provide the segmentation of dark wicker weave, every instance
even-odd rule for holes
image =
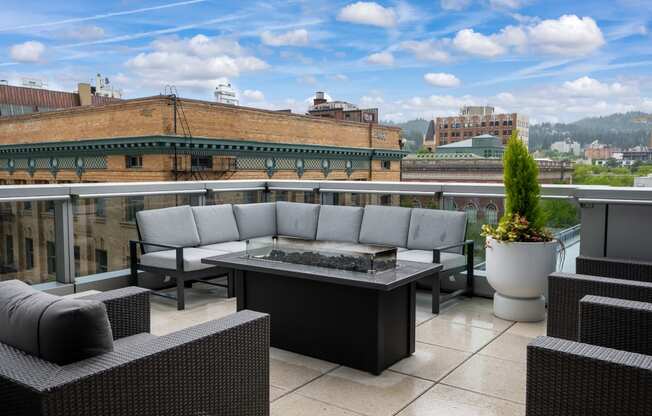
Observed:
[[[648,416],[652,414],[652,357],[639,354],[549,337],[539,337],[528,346],[527,359],[527,379],[526,416]]]
[[[58,366],[0,343],[0,415],[7,416],[47,415],[52,416],[118,416],[201,415],[250,416],[269,415],[269,316],[251,311],[242,311],[233,315],[160,337],[142,333],[118,339],[113,352],[64,366]],[[109,308],[123,309],[126,314],[137,311],[130,319],[145,318],[149,326],[149,313],[144,314],[140,306],[132,308],[103,293],[111,299]],[[127,316],[110,321],[114,326],[114,334],[126,334],[136,328]],[[138,303],[144,298],[129,288],[126,295]],[[124,323],[127,328],[119,328]]]
[[[146,289],[135,287],[127,287],[121,289],[113,290],[83,297],[81,299],[98,300],[105,304],[113,333],[113,338],[118,339],[141,333],[148,333],[150,330],[150,303],[149,301],[150,291]]]
[[[600,257],[602,258],[583,256],[578,256],[576,260],[576,273],[581,274],[606,277],[648,282],[652,282],[652,262],[641,261],[637,260],[620,259]]]
[[[547,335],[554,337],[577,341],[579,339],[578,324],[580,301],[585,295],[593,295],[613,298],[646,302],[652,302],[652,283],[648,282],[563,273],[555,273],[549,276],[549,289]]]

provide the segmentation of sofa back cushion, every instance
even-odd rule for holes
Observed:
[[[287,202],[279,201],[276,205],[277,234],[283,236],[293,237],[305,239],[314,240],[316,236],[320,209],[320,205],[316,204]]]
[[[394,247],[406,247],[410,220],[411,208],[381,206],[369,205],[365,207],[360,231],[359,242],[367,244],[376,244]]]
[[[63,365],[101,354],[113,351],[113,337],[105,306],[100,301],[64,298],[35,290],[28,285],[17,280],[0,282],[0,342],[59,365]]]
[[[136,215],[139,229],[142,240],[147,242],[186,247],[196,246],[200,244],[200,239],[192,211],[190,206],[180,206],[167,208],[139,211]],[[144,245],[144,252],[150,252],[169,250],[166,248]]]
[[[447,244],[462,242],[465,238],[467,217],[465,212],[441,210],[412,208],[408,239],[407,248],[411,250],[431,250],[437,247]],[[461,253],[462,247],[448,250],[455,253]]]
[[[262,237],[273,236],[277,234],[276,215],[276,203],[270,203],[239,204],[233,206],[233,210],[235,217],[241,240]]]
[[[231,204],[217,205],[191,207],[199,236],[201,245],[206,245],[226,242],[239,240],[239,233]]]
[[[338,206],[332,205],[323,205],[320,209],[316,239],[323,241],[334,241],[358,243],[363,214],[363,207]]]

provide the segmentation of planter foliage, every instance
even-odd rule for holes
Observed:
[[[516,242],[543,242],[552,241],[553,237],[550,231],[545,228],[545,217],[540,202],[540,187],[538,181],[538,167],[534,158],[530,155],[526,146],[518,137],[518,132],[514,130],[508,142],[504,155],[505,213],[496,226],[484,225],[482,231],[483,236],[492,238],[499,241]]]

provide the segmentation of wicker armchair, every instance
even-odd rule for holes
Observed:
[[[637,416],[652,415],[652,311],[652,304],[640,302],[586,295],[579,303],[579,342],[550,337],[539,337],[528,346],[527,365],[527,387],[526,416]]]
[[[593,295],[646,302],[652,302],[652,263],[637,261],[607,258],[595,258],[583,256],[578,256],[576,264],[576,270],[578,274],[556,273],[549,276],[548,318],[547,327],[547,335],[554,337],[578,341],[578,320],[579,302],[585,295]]]
[[[60,366],[27,354],[10,346],[0,343],[0,414],[4,416],[47,415],[51,416],[204,415],[269,415],[269,316],[251,311],[244,311],[160,337],[149,334],[150,326],[149,291],[132,287],[87,297],[105,302],[115,339],[114,351],[64,366]]]

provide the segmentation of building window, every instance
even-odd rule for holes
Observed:
[[[96,249],[95,252],[95,266],[96,264],[95,272],[98,273],[104,273],[108,271],[108,258],[107,251],[105,250]]]
[[[74,252],[75,272],[75,276],[78,277],[81,275],[80,266],[81,268],[81,263],[80,246],[74,246]]]
[[[470,203],[466,205],[464,210],[467,216],[467,220],[469,224],[473,224],[477,223],[477,209],[475,205],[471,203]]]
[[[98,217],[106,217],[106,199],[102,198],[99,198],[94,200],[95,204],[95,216]]]
[[[32,202],[30,201],[24,201],[23,204],[23,209],[26,210],[31,210],[32,208]]]
[[[391,197],[391,195],[381,195],[380,198],[380,205],[389,206],[392,204]]]
[[[140,196],[135,196],[133,197],[127,197],[126,200],[125,221],[128,222],[135,223],[136,219],[136,213],[144,209],[144,197]]]
[[[126,168],[142,168],[143,166],[143,160],[142,156],[138,155],[139,156],[133,156],[127,155],[126,157],[125,155],[125,160]]]
[[[382,162],[381,160],[381,165],[382,169],[386,170],[390,170],[391,168],[391,161],[389,160],[383,160]]]
[[[47,257],[47,270],[48,274],[52,275],[56,274],[56,251],[54,242],[49,241],[46,243]]]
[[[485,207],[485,223],[492,225],[496,225],[498,222],[498,211],[495,205],[491,204],[490,204]]]
[[[193,170],[211,170],[213,167],[213,158],[210,156],[199,156],[193,155],[191,158],[191,166]]]
[[[34,252],[33,239],[29,238],[25,238],[25,249],[26,257],[25,255],[26,269],[28,270],[33,269],[34,265]]]
[[[13,265],[14,261],[13,235],[7,235],[5,241],[5,265],[9,266]]]

